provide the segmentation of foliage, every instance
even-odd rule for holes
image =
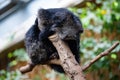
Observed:
[[[16,59],[10,62],[9,65],[10,66],[14,66],[15,65],[20,61],[27,61],[28,60],[28,56],[25,50],[26,49],[20,48],[22,49],[18,49],[11,53],[12,52],[8,53],[8,58],[12,58],[15,57]]]
[[[81,9],[77,8],[73,8],[69,10],[72,10],[78,16],[80,17],[83,24],[84,30],[84,32],[82,36],[81,44],[81,51],[83,55],[82,58],[82,62],[84,62],[86,64],[97,55],[101,52],[105,50],[111,46],[115,41],[120,41],[120,7],[120,1],[118,0],[96,0],[96,2],[90,2],[86,3],[85,7]],[[112,71],[112,65],[120,66],[120,62],[118,57],[119,55],[116,53],[120,52],[120,44],[112,53],[112,54],[108,56],[101,59],[92,66],[89,70],[90,71],[98,71],[99,73],[97,74],[99,75],[103,74],[104,74],[104,70],[103,72],[99,72],[101,70],[99,69],[104,69],[112,72],[109,73],[109,75],[108,80],[118,80],[118,77],[120,80],[120,77],[118,73],[114,74],[114,71]],[[105,80],[106,78],[99,76],[100,78],[100,80]],[[120,70],[119,66],[118,68],[117,66],[117,70]],[[105,75],[101,75],[103,76]]]
[[[4,70],[0,70],[0,76],[1,74],[0,79],[1,80],[21,80],[21,74],[18,70],[9,72]]]
[[[16,58],[10,62],[7,67],[9,68],[18,64],[19,61],[24,61],[28,60],[28,57],[25,51],[25,49],[21,48],[22,49],[17,49],[13,52],[8,53],[8,57],[9,59],[14,58]],[[6,70],[0,70],[0,80],[22,80],[23,77],[19,71],[19,70],[12,71]]]

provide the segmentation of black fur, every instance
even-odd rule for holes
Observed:
[[[83,32],[83,29],[80,21],[78,17],[77,17],[72,13],[66,9],[61,8],[57,8],[55,9],[40,9],[38,12],[38,16],[36,20],[34,25],[30,28],[26,34],[25,40],[25,44],[27,51],[28,54],[33,64],[37,65],[38,64],[45,64],[50,60],[51,60],[53,55],[56,55],[56,58],[60,59],[59,58],[59,57],[56,49],[48,38],[51,35],[55,33],[55,32],[59,34],[60,38],[66,42],[68,44],[78,63],[80,62],[79,47],[80,40],[80,36],[79,34]],[[53,64],[49,64],[50,67],[59,72],[64,73],[64,72],[63,68],[59,65]]]

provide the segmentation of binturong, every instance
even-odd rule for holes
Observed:
[[[49,61],[53,59],[59,59],[59,57],[58,53],[56,49],[48,38],[50,36],[56,33],[59,35],[60,39],[61,39],[67,43],[73,54],[74,55],[77,62],[80,63],[80,50],[79,52],[80,44],[80,35],[83,31],[82,25],[78,17],[68,10],[63,8],[53,8],[51,9],[39,9],[36,20],[35,21],[34,25],[31,26],[31,27],[26,34],[25,39],[25,43],[26,49],[32,64],[35,65],[39,65],[39,64],[43,65],[46,64],[50,67],[56,71],[61,72],[59,73],[64,73],[64,71],[62,67],[60,65],[56,64],[48,64]]]

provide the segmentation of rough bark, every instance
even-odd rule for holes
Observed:
[[[70,79],[71,80],[86,80],[84,74],[83,74],[81,66],[79,65],[75,59],[75,58],[68,46],[65,42],[61,40],[57,34],[53,34],[55,35],[49,37],[49,38],[53,44],[56,48],[58,52],[60,58],[61,64],[61,65],[63,68],[65,72]]]

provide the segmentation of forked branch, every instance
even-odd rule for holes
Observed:
[[[119,44],[119,42],[114,43],[110,48],[101,53],[93,59],[86,65],[81,67],[76,61],[71,51],[68,46],[65,42],[61,40],[57,34],[55,34],[49,37],[49,38],[53,44],[56,48],[58,52],[60,59],[61,60],[57,60],[55,59],[50,61],[46,64],[57,64],[61,65],[64,69],[66,73],[70,79],[71,80],[85,80],[85,77],[82,71],[84,71],[97,61],[101,58],[110,54],[112,50],[116,48]],[[25,66],[24,66],[19,70],[23,73],[30,72],[35,66],[35,64],[34,66],[31,62]]]

